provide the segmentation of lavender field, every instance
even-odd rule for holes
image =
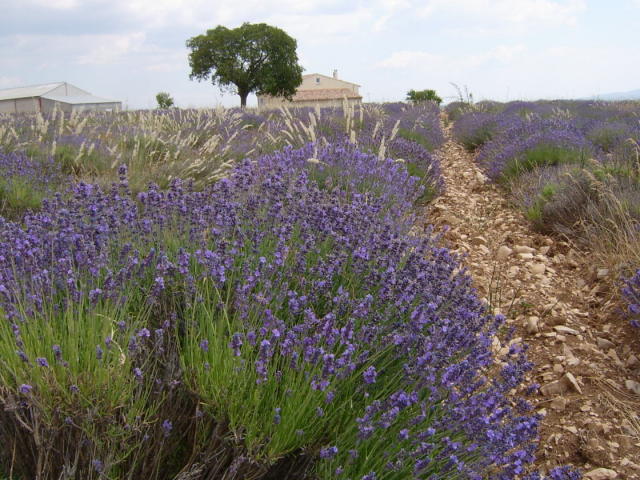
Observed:
[[[503,317],[490,315],[455,256],[442,246],[438,232],[414,232],[415,214],[445,188],[435,150],[445,142],[437,105],[385,104],[346,109],[305,109],[258,114],[237,110],[132,112],[100,114],[4,117],[0,124],[0,316],[1,469],[12,478],[123,478],[218,479],[334,478],[357,479],[444,478],[521,478],[535,460],[538,419],[524,398],[536,387],[523,381],[530,366],[519,343],[501,357],[491,348],[493,336],[503,333]],[[489,177],[505,186],[536,228],[584,241],[616,270],[632,322],[637,325],[640,297],[637,264],[639,110],[636,104],[597,104],[581,102],[451,104],[447,110],[455,138],[472,152]],[[548,478],[578,478],[578,472],[558,467]]]
[[[625,102],[548,101],[543,102],[482,103],[472,106],[453,104],[447,107],[457,120],[454,127],[454,137],[469,150],[477,152],[476,160],[490,178],[506,187],[512,198],[538,230],[566,237],[593,251],[597,260],[608,267],[620,280],[633,324],[638,325],[637,317],[640,312],[640,228],[640,102]]]
[[[443,142],[438,107],[394,104],[352,110],[280,112],[265,116],[233,111],[132,112],[112,115],[7,117],[2,120],[2,215],[0,222],[0,401],[0,456],[5,474],[17,478],[353,478],[512,478],[525,472],[535,449],[537,418],[509,393],[521,387],[528,363],[517,345],[498,359],[489,347],[503,320],[488,314],[455,257],[439,245],[437,234],[412,235],[413,208],[428,201],[443,188],[433,150]]]
[[[5,0],[0,12],[0,480],[640,480],[640,67],[636,37],[640,27],[640,0],[508,0],[343,1]]]

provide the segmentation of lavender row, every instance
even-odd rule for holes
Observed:
[[[568,235],[592,248],[606,266],[624,278],[623,298],[628,301],[630,313],[637,319],[637,279],[640,214],[640,173],[637,162],[640,151],[640,104],[633,102],[541,101],[535,102],[488,103],[467,108],[454,125],[454,135],[468,150],[477,152],[476,160],[491,178],[507,186],[513,198],[537,228],[546,232]]]
[[[179,110],[122,112],[117,114],[92,113],[74,114],[55,112],[46,116],[37,115],[7,116],[0,117],[0,149],[5,153],[23,153],[33,160],[54,159],[64,173],[87,182],[98,183],[107,186],[117,179],[116,166],[126,163],[131,174],[131,189],[143,191],[151,181],[166,189],[171,178],[191,179],[199,189],[225,176],[235,163],[247,157],[252,158],[290,146],[299,147],[311,142],[327,143],[342,142],[346,139],[362,149],[384,157],[389,155],[385,147],[396,137],[417,143],[423,151],[422,158],[443,143],[439,119],[439,111],[436,105],[383,104],[338,108],[281,110],[257,113],[239,110]]]
[[[59,194],[44,202],[41,211],[26,215],[19,224],[0,219],[0,340],[1,358],[0,458],[28,478],[142,478],[349,478],[353,479],[448,478],[515,478],[525,473],[533,459],[538,419],[524,400],[514,404],[509,392],[521,386],[528,366],[521,347],[514,344],[504,357],[495,358],[490,345],[503,320],[487,314],[456,258],[429,235],[418,238],[410,235],[411,207],[425,190],[400,162],[357,150],[351,142],[325,145],[315,143],[239,162],[225,178],[199,189],[175,179],[165,191],[155,186],[133,194],[124,166],[120,170],[120,180],[107,191],[87,182],[74,185],[70,196]],[[552,478],[575,478],[575,474],[558,469]]]

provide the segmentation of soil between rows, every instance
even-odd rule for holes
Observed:
[[[447,190],[429,206],[424,217],[426,222],[447,229],[444,239],[448,247],[463,256],[462,262],[472,276],[479,295],[489,303],[494,312],[505,314],[508,325],[515,327],[514,341],[522,341],[528,345],[528,357],[535,365],[528,376],[529,383],[538,383],[542,389],[531,398],[536,411],[544,416],[541,424],[538,466],[544,470],[560,465],[571,464],[594,477],[604,469],[613,470],[619,479],[640,479],[640,397],[626,385],[631,381],[640,382],[640,335],[630,326],[619,305],[615,280],[608,278],[603,269],[594,264],[589,253],[567,241],[535,233],[522,213],[509,204],[506,192],[488,180],[473,161],[473,156],[452,140],[450,128],[446,128],[447,142],[438,152]],[[507,347],[496,342],[496,350]]]

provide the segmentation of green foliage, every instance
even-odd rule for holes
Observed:
[[[412,89],[408,91],[406,99],[414,104],[428,101],[432,101],[438,104],[442,103],[442,98],[438,96],[435,90],[429,89],[418,91]]]
[[[482,146],[492,138],[494,134],[494,129],[489,125],[485,125],[473,131],[473,134],[466,136],[460,141],[467,152],[473,152]]]
[[[111,169],[111,160],[100,154],[94,149],[81,148],[71,145],[60,144],[56,146],[54,154],[55,161],[60,165],[62,173],[79,177],[82,176],[91,178],[99,175]]]
[[[547,203],[552,200],[557,193],[558,186],[554,184],[546,184],[542,189],[533,204],[525,210],[525,215],[536,227],[541,228],[544,223],[544,208]]]
[[[429,142],[425,136],[416,131],[404,128],[398,128],[398,136],[407,140],[415,142],[421,145],[426,148],[430,152],[434,150],[434,146]]]
[[[29,210],[36,210],[40,208],[43,198],[43,193],[36,189],[26,181],[18,176],[10,179],[0,178],[0,215],[9,218],[18,218],[24,213]]]
[[[422,166],[414,162],[406,162],[406,167],[410,176],[420,178],[420,184],[424,186],[424,191],[421,196],[417,199],[416,204],[419,205],[425,205],[435,198],[438,194],[437,190],[429,180],[428,174],[429,172]]]
[[[569,148],[550,145],[542,145],[527,151],[522,156],[515,159],[510,162],[503,171],[501,181],[510,181],[525,173],[540,167],[583,163],[585,159],[582,151]]]
[[[165,92],[159,92],[156,96],[156,100],[158,105],[158,109],[166,109],[170,108],[175,105],[174,104],[174,100],[169,93]]]
[[[246,99],[250,92],[291,98],[302,81],[302,68],[298,63],[298,57],[296,52],[297,42],[281,29],[263,23],[257,24],[244,23],[241,27],[231,29],[221,26],[189,39],[186,44],[191,51],[189,55],[189,64],[192,70],[189,78],[201,81],[208,79],[222,89],[232,88],[241,97],[241,107],[246,106]]]

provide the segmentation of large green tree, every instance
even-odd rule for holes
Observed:
[[[190,78],[200,81],[209,79],[223,90],[235,91],[240,97],[242,107],[246,107],[246,100],[249,93],[266,94],[291,98],[302,81],[303,68],[299,65],[296,50],[297,42],[281,29],[263,23],[257,24],[245,23],[237,28],[231,29],[221,26],[189,39],[186,44],[191,51],[189,55],[189,64],[192,70]]]

